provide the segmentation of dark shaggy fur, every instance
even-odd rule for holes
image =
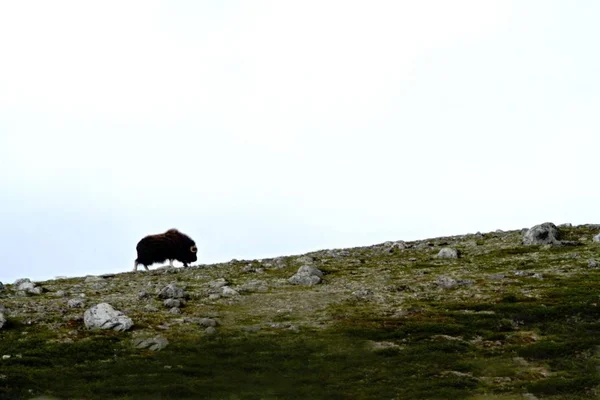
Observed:
[[[188,236],[180,232],[176,229],[171,229],[161,234],[149,235],[140,240],[136,246],[137,254],[137,258],[134,264],[134,271],[137,271],[138,265],[141,264],[148,270],[148,266],[155,263],[160,263],[169,260],[172,267],[172,260],[177,260],[183,263],[186,268],[190,262],[197,261],[197,248],[195,242]]]

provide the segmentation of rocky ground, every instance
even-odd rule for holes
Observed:
[[[100,398],[319,399],[591,399],[600,397],[600,225],[558,226],[548,223],[528,229],[479,233],[409,242],[398,241],[357,248],[324,250],[302,255],[259,260],[233,260],[227,263],[179,268],[163,267],[145,271],[34,282],[24,279],[0,286],[0,398]]]

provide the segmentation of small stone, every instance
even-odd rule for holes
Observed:
[[[235,290],[233,289],[228,286],[224,286],[223,288],[222,286],[222,295],[226,297],[238,296],[240,294]]]
[[[227,286],[228,284],[227,280],[223,278],[220,278],[207,283],[209,284],[206,284],[211,288],[215,289],[219,289],[224,286]]]
[[[296,274],[289,278],[288,281],[293,284],[297,285],[308,286],[312,286],[317,284],[321,282],[321,278],[315,275],[307,276],[309,275],[300,275]]]
[[[201,318],[198,322],[199,325],[205,327],[216,327],[217,325],[217,321],[211,318]]]
[[[147,298],[149,297],[149,293],[147,291],[143,290],[141,291],[139,291],[137,295],[138,299],[142,299]]]
[[[67,293],[65,291],[61,290],[58,291],[53,294],[57,297],[66,297],[67,295]]]
[[[173,314],[181,314],[182,310],[181,312],[180,308],[174,307],[170,309],[169,312]]]
[[[438,278],[436,282],[438,286],[443,287],[441,288],[449,289],[454,287],[457,286],[458,282],[454,279],[447,276],[442,276]]]
[[[366,299],[372,297],[373,297],[374,294],[372,290],[368,289],[361,289],[351,293],[356,297],[362,299]]]
[[[210,299],[208,300],[216,300],[220,299],[221,296],[219,294],[213,293],[215,294],[210,294],[208,298]]]
[[[588,267],[591,268],[597,268],[599,264],[596,260],[592,259],[589,259],[588,262]]]
[[[143,307],[143,310],[146,312],[158,312],[158,308],[155,307],[151,305],[147,305]]]
[[[209,327],[205,329],[204,332],[209,335],[212,335],[216,333],[216,328],[214,327]]]
[[[174,308],[174,307],[178,308],[182,305],[180,300],[176,299],[165,299],[163,303],[165,307],[170,308]]]
[[[169,343],[167,339],[161,336],[157,336],[152,338],[137,338],[133,340],[133,344],[135,348],[142,349],[147,349],[153,351],[158,351],[164,349]]]
[[[0,329],[1,329],[6,325],[7,321],[7,319],[4,313],[2,312],[0,312]]]
[[[68,300],[67,305],[70,308],[83,308],[85,305],[85,301],[81,299],[74,299],[76,298]]]

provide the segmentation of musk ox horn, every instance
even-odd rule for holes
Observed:
[[[196,253],[197,251],[197,247],[195,246],[191,246],[190,250],[192,253]]]

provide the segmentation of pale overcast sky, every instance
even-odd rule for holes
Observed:
[[[199,263],[291,255],[320,249],[368,245],[390,240],[411,240],[500,229],[518,229],[544,222],[599,223],[598,151],[600,143],[600,1],[460,1],[307,1],[81,1],[0,1],[0,281],[8,283],[22,277],[36,279],[131,271],[139,238],[175,227],[192,236],[199,246]]]

